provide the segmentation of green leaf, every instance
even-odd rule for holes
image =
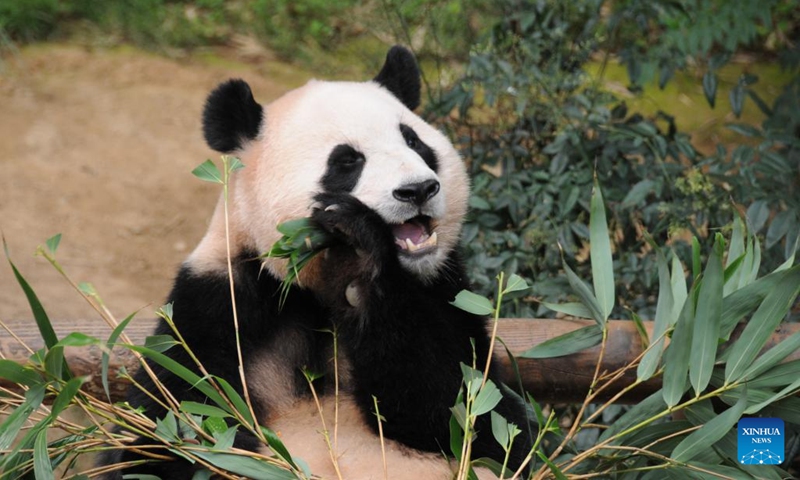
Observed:
[[[739,419],[744,411],[747,404],[747,396],[745,391],[737,403],[721,414],[712,419],[699,429],[693,432],[677,445],[670,456],[673,459],[678,462],[687,462],[722,438],[727,433],[731,430]]]
[[[215,437],[219,434],[223,433],[228,430],[227,424],[223,418],[217,417],[207,417],[202,423],[202,427],[204,431],[210,434]]]
[[[686,301],[674,329],[671,341],[665,353],[662,394],[665,402],[670,407],[676,405],[686,390],[686,379],[688,373],[694,323],[694,294]]]
[[[601,328],[605,327],[606,319],[598,302],[588,285],[581,280],[569,266],[562,256],[562,264],[566,272],[568,281],[572,288],[586,308],[591,312],[591,316]]]
[[[228,428],[225,431],[214,434],[215,442],[213,449],[217,451],[225,451],[230,450],[233,446],[237,432],[237,426],[235,425]]]
[[[742,113],[745,97],[745,89],[743,84],[739,83],[732,88],[730,92],[729,97],[731,105],[733,112],[738,119]]]
[[[64,360],[64,352],[62,346],[54,346],[48,350],[45,356],[44,365],[46,373],[50,375],[53,378],[60,380],[64,379],[63,374],[66,367]]]
[[[745,371],[749,368],[760,351],[769,339],[771,335],[786,315],[800,292],[800,270],[794,270],[786,279],[769,292],[750,320],[745,327],[737,341],[732,345],[729,359],[726,364],[725,373],[726,382],[731,382],[740,379]]]
[[[569,355],[594,346],[600,343],[603,337],[603,331],[596,325],[590,325],[572,331],[541,343],[522,353],[516,356],[524,358],[550,358]]]
[[[197,389],[223,409],[230,412],[230,408],[225,400],[212,386],[207,380],[201,377],[169,357],[148,348],[142,346],[132,345],[123,345],[124,347],[138,352],[147,358],[163,367],[185,381],[193,387]]]
[[[795,381],[785,387],[765,400],[757,404],[748,407],[745,411],[746,414],[751,415],[757,413],[764,408],[771,405],[776,402],[791,395],[797,394],[800,389],[800,378],[796,378]]]
[[[64,410],[69,406],[72,400],[78,393],[82,384],[85,383],[86,379],[80,377],[71,379],[61,387],[61,390],[52,404],[50,416],[54,419]]]
[[[715,107],[715,101],[717,89],[717,76],[712,70],[708,70],[704,75],[702,82],[703,90],[705,97],[712,109]]]
[[[720,334],[723,339],[728,339],[730,334],[742,318],[747,315],[759,305],[770,291],[771,291],[785,279],[787,275],[792,275],[792,272],[800,271],[800,265],[781,270],[784,265],[775,270],[776,271],[754,281],[739,289],[732,293],[724,299]]]
[[[702,270],[701,255],[701,249],[699,241],[696,237],[692,237],[692,274],[694,279],[697,279],[700,275]]]
[[[597,442],[603,442],[654,416],[663,410],[666,406],[661,391],[657,391],[633,406],[606,429],[602,432]],[[625,437],[612,442],[616,445],[621,443],[625,443]]]
[[[551,310],[575,317],[588,319],[593,318],[592,314],[586,306],[582,303],[573,302],[571,303],[556,304],[547,302],[541,302],[542,305]]]
[[[15,277],[22,289],[28,301],[39,330],[41,336],[46,346],[49,348],[56,344],[58,339],[50,321],[41,303],[33,290],[18,270],[11,260],[7,245],[3,238],[3,244],[6,257],[13,271]]]
[[[54,479],[54,474],[48,451],[47,429],[42,429],[37,435],[34,444],[34,450],[33,454],[34,464],[34,474],[37,479]]]
[[[46,386],[41,383],[30,388],[25,394],[25,399],[13,412],[6,416],[0,426],[0,451],[6,451],[15,440],[21,428],[28,419],[32,412],[38,408],[44,399]]]
[[[215,183],[223,184],[222,176],[218,168],[211,159],[208,159],[190,172],[196,177],[204,181]]]
[[[228,418],[232,416],[227,412],[219,408],[214,406],[191,401],[182,401],[180,405],[181,411],[191,414],[200,415],[210,417]]]
[[[686,275],[679,258],[674,254],[672,260],[671,282],[672,294],[674,303],[670,320],[670,326],[676,322],[688,295],[686,280]]]
[[[800,349],[800,331],[795,333],[767,351],[757,359],[753,363],[745,372],[742,376],[743,378],[758,379],[761,374],[780,362],[785,358]]]
[[[595,177],[593,192],[590,203],[590,253],[594,291],[603,317],[603,324],[615,306],[615,291],[612,255],[604,203],[601,189]]]
[[[101,358],[101,381],[108,400],[110,401],[110,392],[108,378],[108,373],[110,357],[109,353],[112,349],[118,338],[129,323],[138,312],[134,312],[117,325],[112,332],[106,343],[106,348],[103,352]]]
[[[269,448],[277,455],[296,469],[299,469],[293,458],[283,443],[274,431],[266,427],[260,426],[260,430],[264,435],[267,440]]]
[[[42,382],[41,376],[33,369],[24,367],[15,361],[4,359],[0,359],[0,378],[18,384],[28,386],[36,385]]]
[[[220,377],[215,377],[215,379],[221,387],[230,401],[245,421],[248,426],[255,427],[256,423],[251,414],[247,404],[235,388],[234,389],[228,381]]]
[[[753,380],[748,381],[747,385],[751,388],[762,389],[781,387],[790,384],[800,377],[800,360],[795,360],[790,362],[778,365]]]
[[[208,451],[197,451],[191,452],[196,456],[217,467],[236,474],[245,476],[253,480],[295,480],[295,475],[291,472],[244,455],[239,455],[227,453]]]
[[[66,347],[82,347],[102,344],[102,342],[98,339],[80,332],[73,332],[61,339],[55,346]]]
[[[497,387],[491,380],[487,380],[487,381],[480,390],[473,403],[471,414],[475,416],[479,416],[490,411],[495,408],[502,398],[502,395]]]
[[[144,346],[154,351],[159,352],[163,352],[167,350],[173,346],[179,343],[171,335],[163,334],[161,335],[154,335],[146,337]]]
[[[51,254],[55,255],[61,240],[63,234],[59,233],[46,240],[46,245]]]
[[[649,379],[656,371],[663,352],[666,332],[669,326],[673,310],[674,299],[673,298],[671,281],[667,262],[662,251],[656,248],[656,259],[658,268],[659,280],[659,290],[653,329],[652,340],[652,344],[649,350],[643,356],[637,368],[637,380],[644,381]]]
[[[463,310],[476,315],[489,315],[493,313],[494,309],[490,300],[482,296],[467,290],[461,290],[458,294],[453,302],[450,302],[452,305]]]
[[[238,157],[232,156],[226,156],[228,160],[228,171],[232,173],[239,170],[244,168],[245,166]]]
[[[507,281],[505,289],[503,290],[503,294],[526,290],[530,288],[525,279],[516,274],[512,274]]]
[[[156,424],[155,435],[168,442],[172,443],[180,441],[180,438],[178,434],[178,429],[177,420],[173,412],[169,410],[164,418],[156,418]]]
[[[541,449],[537,449],[536,454],[543,460],[550,470],[556,480],[569,480],[554,463],[543,453]]]
[[[493,436],[500,446],[507,450],[509,444],[510,437],[509,432],[509,422],[501,415],[495,411],[491,411],[491,424]]]
[[[639,204],[645,199],[647,195],[654,191],[656,185],[654,181],[648,179],[644,179],[636,183],[628,192],[622,202],[621,207],[624,208],[628,208],[633,207]]]
[[[694,328],[691,345],[689,371],[690,380],[697,396],[700,395],[708,385],[714,365],[720,333],[720,328],[723,294],[723,277],[722,258],[724,246],[724,241],[721,235],[717,234],[712,254],[709,258],[704,274],[694,320]]]

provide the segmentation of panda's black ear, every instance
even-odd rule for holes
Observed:
[[[263,117],[263,107],[255,101],[250,87],[245,81],[238,79],[232,79],[217,86],[209,95],[206,101],[203,113],[203,131],[206,142],[212,149],[224,153],[230,153],[239,149],[243,146],[243,142],[256,138],[260,130]]]
[[[412,53],[407,49],[401,46],[393,46],[387,54],[385,63],[374,81],[386,88],[408,108],[412,110],[416,109],[420,103],[421,88],[420,73],[417,63]]]

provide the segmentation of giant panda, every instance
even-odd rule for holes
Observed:
[[[260,422],[278,432],[291,454],[306,461],[314,474],[326,479],[337,477],[323,436],[319,412],[303,370],[323,374],[313,382],[331,435],[338,398],[335,450],[342,479],[383,478],[384,460],[373,397],[379,402],[389,479],[451,479],[454,466],[448,461],[451,409],[462,386],[462,363],[483,369],[490,348],[485,319],[458,309],[449,303],[469,284],[456,247],[467,208],[469,180],[458,153],[444,135],[412,112],[420,105],[420,75],[414,56],[403,47],[392,47],[378,76],[367,82],[312,81],[263,107],[257,103],[244,80],[231,80],[218,86],[208,97],[203,114],[203,133],[211,149],[237,156],[246,167],[233,173],[229,186],[229,234],[242,355],[249,394]],[[223,377],[241,392],[228,273],[224,202],[220,200],[204,237],[181,267],[168,300],[173,306],[173,320],[184,339],[209,373]],[[306,216],[335,240],[303,269],[281,305],[279,290],[288,269],[285,260],[262,257],[280,237],[276,225]],[[530,450],[533,435],[523,402],[506,390],[496,411],[523,429],[512,450],[510,466],[516,470]],[[190,479],[197,467],[177,458],[172,461],[153,461],[112,473],[108,479],[132,473],[156,475],[163,479]],[[148,394],[132,387],[127,401],[156,419],[166,413],[149,395],[160,395],[142,368],[134,377]],[[504,453],[491,434],[489,414],[478,418],[472,458],[489,457],[502,462]],[[149,366],[178,400],[205,401],[198,391],[154,363]],[[103,458],[104,465],[142,459],[129,450],[115,450]],[[240,431],[233,446],[251,450],[265,448],[253,437]],[[165,354],[197,371],[184,349],[172,347]],[[339,394],[334,396],[333,329],[336,333]],[[171,334],[170,327],[162,321],[155,334]],[[488,376],[498,382],[494,368]],[[152,443],[140,437],[138,444]]]

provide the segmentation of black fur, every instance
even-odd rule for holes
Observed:
[[[394,46],[388,51],[384,66],[374,80],[388,90],[402,102],[409,110],[414,110],[420,105],[421,87],[420,72],[413,54],[405,48],[400,46]]]
[[[344,144],[340,144],[333,149],[329,156],[327,164],[327,169],[321,180],[321,184],[324,190],[330,192],[351,192],[355,187],[362,172],[366,160],[363,154],[349,145]]]
[[[245,81],[238,79],[232,79],[219,85],[209,95],[206,101],[203,113],[203,131],[206,142],[212,149],[224,153],[230,153],[243,148],[243,142],[255,139],[260,131],[263,115],[263,107],[255,101],[250,87]]]
[[[413,129],[407,125],[401,124],[400,127],[400,131],[408,147],[415,151],[426,163],[434,172],[438,172],[438,159],[434,151],[426,144],[421,140]]]
[[[280,282],[267,273],[261,273],[261,265],[253,252],[248,252],[235,261],[235,283],[241,347],[246,371],[249,363],[266,351],[272,351],[285,362],[287,372],[295,376],[296,396],[308,395],[308,385],[302,374],[303,367],[316,372],[324,372],[326,346],[331,344],[331,335],[320,331],[328,325],[324,310],[311,293],[299,288],[292,288],[283,309],[278,308]],[[224,378],[241,394],[241,390],[228,279],[223,275],[194,275],[189,268],[183,267],[178,274],[168,301],[173,304],[173,319],[185,341],[209,373]],[[138,467],[126,469],[123,473],[147,473],[157,475],[164,479],[191,479],[195,468],[186,462],[177,460],[172,462],[152,462]],[[184,381],[153,362],[148,363],[160,380],[177,399],[207,403],[203,395]],[[133,407],[143,407],[150,418],[164,417],[166,411],[139,389],[130,388],[127,399]],[[175,346],[164,353],[202,376],[182,346]],[[128,451],[114,450],[101,459],[102,464],[118,463],[142,458]],[[234,444],[238,448],[255,450],[260,443],[253,437],[240,431]],[[152,394],[160,396],[151,379],[141,368],[135,375],[136,381]],[[269,405],[254,401],[256,417],[263,418],[269,413]],[[170,328],[162,319],[154,334],[173,334]],[[108,480],[121,479],[122,472],[104,477]],[[136,444],[151,445],[156,441],[140,439]],[[288,337],[295,343],[287,344]]]
[[[461,362],[470,366],[476,357],[479,370],[484,368],[489,349],[485,318],[468,313],[449,304],[460,291],[468,287],[463,265],[457,254],[451,254],[435,279],[425,284],[401,266],[390,228],[379,215],[350,195],[325,193],[315,196],[320,208],[314,211],[312,219],[340,240],[340,245],[330,248],[321,272],[325,290],[319,294],[323,304],[331,310],[341,343],[351,363],[355,398],[367,424],[377,431],[373,411],[373,395],[378,399],[381,416],[385,416],[384,435],[414,448],[432,452],[449,452],[449,422],[453,405],[462,383]],[[504,453],[491,434],[490,415],[480,416],[475,427],[480,433],[473,444],[474,458],[487,457],[502,461]],[[506,395],[495,410],[527,432],[529,423],[524,404],[516,397]],[[512,450],[510,467],[517,469],[532,446],[530,437],[521,434]],[[346,300],[345,289],[355,286],[362,301],[354,307]],[[499,383],[496,370],[491,368],[490,377]]]

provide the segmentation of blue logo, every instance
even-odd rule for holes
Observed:
[[[782,419],[776,418],[741,418],[738,423],[738,456],[740,464],[755,465],[775,465],[783,463],[785,458],[784,439],[784,423]]]

